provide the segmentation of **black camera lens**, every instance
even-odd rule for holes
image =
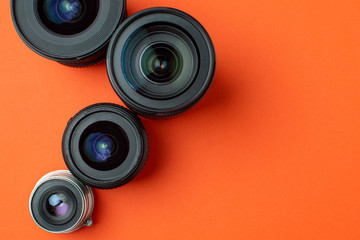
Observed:
[[[46,175],[39,180],[31,194],[29,205],[31,214],[35,222],[42,228],[47,231],[55,233],[66,233],[74,231],[83,226],[88,226],[92,225],[91,215],[93,209],[94,201],[92,192],[90,188],[84,185],[78,180],[71,175],[69,171],[65,171],[61,170],[52,172]]]
[[[207,32],[194,18],[179,10],[168,8],[151,8],[135,14],[126,20],[115,33],[110,43],[107,58],[107,70],[110,81],[117,94],[127,106],[142,116],[153,118],[163,118],[181,113],[194,105],[204,96],[212,81],[215,69],[215,51],[211,40]]]
[[[126,0],[19,0],[11,0],[11,6],[13,21],[18,34],[28,47],[40,55],[66,65],[74,67],[82,67],[94,64],[104,59],[109,41],[112,35],[118,26],[126,17]]]
[[[84,183],[92,187],[104,189],[108,189],[118,187],[132,180],[140,171],[143,167],[147,158],[148,148],[148,140],[145,130],[138,117],[130,111],[118,105],[104,103],[90,106],[82,110],[70,120],[65,130],[63,137],[62,146],[65,162],[72,174]]]

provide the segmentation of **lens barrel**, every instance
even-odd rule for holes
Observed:
[[[11,0],[11,10],[14,25],[20,37],[27,46],[40,55],[49,59],[54,60],[62,64],[73,67],[82,67],[91,65],[102,61],[105,57],[108,44],[112,35],[118,26],[126,17],[126,0]]]
[[[63,170],[59,170],[47,174],[40,179],[37,183],[31,194],[29,204],[31,214],[36,224],[46,231],[54,233],[67,233],[72,232],[84,226],[91,226],[92,224],[91,215],[93,210],[94,202],[93,194],[91,188],[84,185],[67,171]]]
[[[204,96],[212,81],[215,69],[215,50],[209,35],[199,22],[189,15],[179,10],[161,7],[144,10],[133,15],[123,22],[115,33],[109,45],[107,57],[107,70],[110,81],[116,93],[128,107],[140,115],[151,118],[164,118],[178,114],[192,107]]]
[[[82,110],[73,117],[69,122],[64,133],[62,143],[62,149],[65,162],[72,174],[85,184],[95,188],[108,189],[118,187],[132,180],[141,170],[145,164],[148,152],[148,139],[144,128],[138,117],[130,111],[118,105],[105,103],[90,106]]]

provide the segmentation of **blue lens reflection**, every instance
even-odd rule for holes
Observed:
[[[44,7],[45,13],[48,19],[54,23],[59,24],[70,22],[75,20],[81,16],[83,11],[83,7],[79,0],[46,0],[44,3]]]
[[[100,163],[104,162],[112,156],[115,148],[115,143],[113,139],[108,135],[101,133],[96,133],[91,134],[85,139],[84,144],[84,152],[85,154],[91,161]]]
[[[47,209],[50,214],[54,216],[59,217],[63,216],[67,214],[69,210],[69,207],[68,200],[64,194],[58,193],[50,196],[47,202]]]

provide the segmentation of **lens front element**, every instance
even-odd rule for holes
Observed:
[[[83,31],[89,27],[94,21],[98,13],[99,7],[99,0],[40,0],[38,3],[38,13],[40,18],[46,27],[56,33],[64,35],[70,35],[79,33]]]
[[[56,194],[52,194],[48,199],[46,203],[46,208],[49,213],[53,216],[58,217],[62,217],[66,215],[69,211],[69,200],[65,194],[61,193],[54,193]]]
[[[140,68],[143,75],[146,78],[150,81],[161,84],[168,83],[176,79],[183,68],[183,60],[181,56],[178,51],[174,47],[169,44],[165,43],[155,43],[150,45],[145,49],[140,58]]]
[[[103,122],[98,122],[91,125],[87,128],[85,130],[81,137],[80,141],[79,148],[81,155],[86,163],[90,166],[96,169],[105,171],[113,169],[117,167],[123,163],[127,156],[129,151],[129,141],[126,134],[123,129],[119,126],[111,122],[107,121],[101,121]]]
[[[83,6],[81,2],[77,0],[46,0],[44,3],[44,11],[48,19],[54,23],[59,24],[78,20],[79,18],[83,13]]]
[[[144,97],[156,100],[162,100],[174,98],[184,92],[194,81],[198,66],[198,58],[196,48],[185,32],[170,25],[164,24],[158,25],[150,24],[141,27],[133,34],[128,38],[122,54],[121,63],[122,69],[127,82],[132,89]]]
[[[93,133],[88,136],[85,140],[85,142],[83,146],[86,157],[90,159],[91,161],[96,162],[104,162],[110,158],[114,153],[114,149],[118,148],[117,147],[116,144],[113,139],[112,136],[101,133],[97,132],[99,133]]]

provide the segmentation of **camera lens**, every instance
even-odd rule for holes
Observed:
[[[72,176],[69,171],[60,170],[47,174],[39,180],[32,192],[29,203],[30,212],[34,220],[40,227],[49,232],[58,233],[66,233],[74,231],[83,226],[88,226],[92,225],[91,215],[92,213],[94,202],[93,195],[91,189]]]
[[[126,0],[106,0],[102,1],[98,0],[11,0],[11,6],[13,21],[18,34],[28,47],[40,55],[66,65],[74,67],[82,67],[94,64],[104,59],[109,41],[116,28],[126,17]]]
[[[72,174],[84,183],[92,187],[104,189],[108,189],[118,187],[128,182],[136,176],[144,166],[147,157],[148,149],[148,140],[145,130],[138,117],[130,111],[118,105],[104,103],[90,106],[82,110],[70,120],[65,130],[63,137],[62,146],[65,162]]]
[[[179,10],[168,8],[151,8],[133,15],[122,24],[115,33],[110,43],[107,58],[107,70],[110,81],[115,91],[127,106],[142,116],[153,118],[164,118],[178,114],[192,107],[204,96],[212,81],[215,69],[215,51],[211,40],[207,32],[194,18]]]

